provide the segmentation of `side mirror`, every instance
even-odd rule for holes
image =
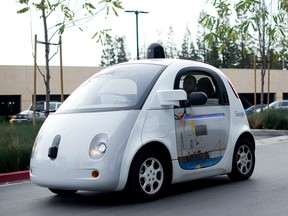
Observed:
[[[203,92],[193,92],[189,95],[188,100],[188,101],[186,105],[188,106],[195,105],[202,105],[206,103],[207,101],[207,95]]]
[[[179,101],[183,100],[187,100],[187,95],[185,91],[180,89],[176,90],[161,90],[157,91],[158,98],[161,106],[167,107],[168,106],[179,106]]]

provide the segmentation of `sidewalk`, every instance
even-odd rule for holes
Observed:
[[[252,132],[254,136],[267,136],[271,137],[280,136],[288,135],[288,130],[276,130],[270,129],[272,130],[267,129],[263,130],[264,129],[251,129]]]

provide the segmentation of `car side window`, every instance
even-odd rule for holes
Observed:
[[[52,103],[50,103],[50,110],[55,110],[56,108],[56,104]]]
[[[192,91],[193,92],[204,92],[207,96],[207,100],[206,104],[203,105],[206,106],[212,106],[219,105],[219,99],[217,89],[218,89],[217,84],[214,80],[212,76],[204,72],[200,71],[192,71],[181,75],[180,81],[179,84],[179,88],[185,90],[187,94],[188,98]]]

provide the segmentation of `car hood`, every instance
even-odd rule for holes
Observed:
[[[120,159],[124,153],[127,141],[133,128],[140,111],[131,110],[129,111],[106,112],[88,113],[58,114],[51,114],[43,124],[39,132],[34,145],[31,160],[31,164],[36,166],[40,164],[50,166],[72,168],[91,167],[95,165],[95,162],[89,158],[89,147],[94,137],[100,134],[105,134],[108,138],[107,151],[103,160],[111,161],[111,158],[118,158]],[[58,154],[56,159],[52,159],[48,157],[49,148],[53,145],[53,141],[57,135],[60,139],[58,150]],[[115,149],[122,149],[119,155],[114,155],[115,151],[110,150]]]

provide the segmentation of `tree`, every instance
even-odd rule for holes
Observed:
[[[240,59],[237,65],[238,68],[253,68],[253,61],[255,49],[255,45],[253,42],[254,40],[252,36],[248,33],[243,30],[245,29],[239,29],[238,31],[239,37],[236,41],[236,42],[240,48]],[[236,22],[237,26],[244,22],[248,19],[248,14],[239,12],[237,15],[237,17]]]
[[[229,40],[225,40],[226,44],[225,49],[222,50],[220,54],[222,60],[221,61],[221,67],[224,68],[235,68],[239,66],[241,58],[241,54],[240,45],[236,44],[238,43],[233,43]]]
[[[231,68],[235,67],[236,64],[237,66],[237,62],[239,59],[239,55],[237,42],[236,40],[234,44],[231,40],[232,39],[227,38],[225,34],[220,34],[216,41],[212,43],[215,43],[215,47],[217,45],[223,46],[222,47],[220,50],[218,47],[219,55],[220,53],[221,65],[219,65],[223,68]],[[228,15],[224,21],[226,26],[230,27],[230,18]]]
[[[125,37],[116,36],[113,42],[112,36],[108,39],[106,41],[103,45],[104,45],[104,47],[102,51],[101,61],[100,65],[103,66],[110,66],[118,63],[127,62],[129,59],[129,55],[130,55],[128,51],[126,51],[125,47]]]
[[[197,61],[201,61],[201,59],[199,55],[198,56],[198,51],[195,46],[193,41],[191,41],[190,48],[190,50],[189,55],[191,56],[191,60]]]
[[[114,44],[112,38],[110,37],[111,38],[107,38],[106,42],[104,42],[104,49],[102,50],[101,63],[100,65],[103,66],[110,66],[116,64],[116,60],[115,53]]]
[[[271,49],[281,42],[284,28],[283,30],[284,17],[288,10],[288,5],[287,0],[282,0],[278,1],[277,10],[273,12],[272,8],[274,8],[273,1],[263,0],[244,0],[246,1],[239,0],[236,4],[232,4],[231,1],[223,0],[211,0],[212,5],[214,6],[217,12],[217,17],[207,13],[200,22],[207,28],[209,29],[209,32],[205,38],[210,44],[218,40],[221,36],[225,35],[225,37],[234,42],[241,36],[244,34],[249,38],[256,37],[257,38],[254,52],[259,54],[261,65],[261,105],[264,101],[264,80],[268,61],[270,58],[269,54]],[[246,14],[248,18],[241,23],[233,26],[228,26],[225,19],[233,14]],[[284,55],[280,51],[275,49],[275,55]],[[225,48],[225,44],[222,43],[219,47],[220,51]],[[255,33],[253,35],[249,32]],[[242,34],[238,33],[241,31]]]
[[[207,63],[213,65],[215,67],[219,68],[221,65],[221,63],[219,55],[218,49],[215,43],[212,43],[211,48],[207,53]]]
[[[280,57],[274,54],[274,51],[275,53],[274,49],[271,49],[269,54],[270,58],[270,63],[269,68],[274,69],[283,69],[283,61],[282,63],[283,59],[282,58],[278,58]]]
[[[281,40],[280,38],[279,48],[282,55],[278,59],[281,59],[282,65],[282,69],[285,70],[287,69],[287,51],[288,43],[286,38],[288,37],[288,2],[284,0],[282,0],[278,2],[283,11],[283,20],[282,24],[283,28],[283,34]],[[277,59],[277,57],[275,58]]]
[[[49,62],[55,54],[51,55],[50,51],[51,41],[56,34],[61,36],[67,27],[75,26],[79,26],[81,31],[81,25],[85,22],[87,22],[96,16],[100,11],[106,10],[106,14],[108,15],[111,8],[115,15],[118,15],[116,9],[123,9],[119,0],[102,0],[97,6],[93,3],[88,1],[84,1],[80,3],[72,4],[70,0],[39,0],[38,2],[31,0],[17,0],[21,4],[25,7],[18,11],[19,14],[25,13],[30,10],[35,9],[41,14],[40,17],[43,21],[44,33],[45,57],[45,64],[46,74],[42,73],[38,66],[38,69],[41,74],[43,78],[46,89],[46,116],[50,115],[49,114],[50,102],[50,69]],[[97,43],[103,41],[108,35],[107,30],[104,29],[95,33],[92,38],[96,39]],[[53,20],[58,20],[54,24]],[[51,23],[48,21],[52,20]]]
[[[203,11],[201,11],[199,17],[199,23],[198,27],[197,36],[196,42],[198,47],[198,55],[202,62],[207,62],[208,44],[206,40],[205,39],[207,35],[207,29],[203,23],[201,21],[205,16],[206,18],[207,13]]]
[[[177,56],[177,49],[176,44],[174,40],[175,37],[173,27],[171,26],[169,27],[168,36],[166,50],[167,59],[168,58],[176,58]]]
[[[179,58],[182,59],[191,59],[191,57],[190,53],[191,47],[190,48],[192,40],[191,39],[191,33],[187,25],[186,28],[183,39],[182,46],[181,44],[181,49],[179,53]]]
[[[187,25],[186,28],[184,35],[183,40],[181,47],[181,49],[179,53],[179,57],[180,59],[184,59],[191,60],[200,61],[200,57],[198,56],[197,51],[195,47],[194,43],[192,39],[191,31],[189,29]]]
[[[145,59],[147,55],[147,46],[146,41],[145,39],[140,49],[139,58],[141,59]]]
[[[129,59],[129,55],[130,55],[128,51],[127,51],[125,47],[126,47],[125,40],[126,42],[125,36],[119,37],[121,36],[116,36],[114,44],[115,48],[116,58],[116,63],[118,63],[127,62]]]

